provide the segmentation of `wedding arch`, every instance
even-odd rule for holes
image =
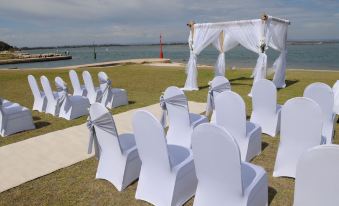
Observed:
[[[252,73],[255,82],[266,77],[267,69],[267,56],[265,53],[269,47],[280,52],[279,57],[274,61],[273,68],[275,73],[274,76],[273,81],[277,88],[283,88],[286,86],[285,81],[286,61],[287,47],[286,49],[287,31],[290,21],[270,16],[265,14],[259,19],[235,21],[212,23],[197,23],[191,22],[187,24],[190,28],[190,32],[188,41],[190,49],[190,57],[186,69],[187,78],[183,90],[191,91],[194,90],[198,90],[197,79],[197,58],[201,51],[211,44],[220,52],[215,65],[215,75],[225,75],[225,53],[238,45],[245,47],[245,48],[258,54],[258,57],[256,65]]]

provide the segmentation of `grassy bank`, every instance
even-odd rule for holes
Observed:
[[[118,193],[112,185],[106,181],[94,179],[97,165],[97,161],[94,157],[61,170],[29,182],[0,194],[0,205],[149,205],[145,203],[134,199],[137,182],[130,186],[125,191]],[[155,103],[159,101],[159,97],[164,89],[171,85],[182,87],[185,81],[185,75],[182,69],[176,68],[160,68],[138,65],[129,65],[110,68],[94,68],[88,69],[94,77],[94,80],[97,84],[97,71],[105,70],[111,78],[115,87],[125,88],[128,92],[130,105],[111,110],[114,114]],[[27,74],[33,74],[37,78],[44,74],[52,81],[57,76],[61,76],[69,85],[68,70],[24,70],[16,71],[2,70],[0,74],[0,96],[30,108],[33,102],[33,98],[27,82]],[[265,168],[269,177],[269,199],[270,205],[291,205],[293,200],[294,180],[289,178],[273,178],[272,175],[279,138],[273,138],[263,135],[263,152],[252,162]],[[332,85],[339,77],[339,72],[320,72],[288,71],[287,76],[287,88],[278,91],[278,103],[282,104],[288,99],[298,96],[302,96],[304,88],[312,82],[320,81]],[[49,132],[80,124],[85,122],[86,117],[68,121],[45,114],[33,111],[33,118],[38,129],[17,134],[0,140],[0,146],[6,145]],[[226,75],[231,82],[232,90],[238,93],[244,98],[247,108],[247,114],[250,115],[251,109],[250,99],[247,95],[251,87],[250,70],[237,70],[235,71],[228,71]],[[205,102],[208,89],[207,82],[213,78],[213,71],[209,69],[199,69],[199,91],[186,93],[189,100],[201,102]],[[191,200],[185,205],[192,205],[193,201]],[[339,125],[336,123],[336,130],[339,131]],[[334,142],[339,143],[337,135]]]

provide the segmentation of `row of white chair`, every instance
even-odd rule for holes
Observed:
[[[98,169],[95,178],[108,180],[120,191],[139,178],[136,194],[136,199],[140,199],[156,205],[182,205],[194,195],[196,195],[194,205],[265,205],[267,201],[267,178],[265,170],[250,163],[241,161],[240,153],[236,142],[230,133],[221,127],[206,123],[193,129],[192,146],[193,151],[186,147],[169,143],[162,125],[153,115],[146,111],[137,111],[133,118],[133,125],[135,137],[131,134],[118,135],[113,118],[107,109],[97,103],[90,106],[90,120],[88,125],[91,131],[92,137],[99,159]]]
[[[82,116],[87,115],[90,104],[87,98],[79,95],[72,95],[68,94],[68,89],[64,81],[59,77],[55,77],[55,84],[57,88],[57,92],[53,92],[49,81],[46,76],[41,76],[40,80],[43,90],[43,92],[40,91],[37,83],[33,75],[29,75],[28,80],[34,96],[34,101],[33,110],[37,110],[41,112],[45,112],[50,114],[70,120]]]
[[[268,80],[260,80],[253,85],[252,92],[252,113],[250,121],[259,125],[264,133],[274,136],[278,133],[281,127],[280,141],[273,177],[282,176],[295,177],[296,165],[301,154],[308,149],[314,146],[324,143],[331,144],[334,133],[335,115],[333,112],[334,99],[332,89],[327,85],[323,83],[314,83],[307,86],[304,92],[304,97],[294,98],[286,102],[283,107],[277,104],[277,95],[276,88],[272,82]],[[217,77],[212,82],[209,93],[214,92],[213,96],[214,100],[214,113],[211,121],[224,126],[236,139],[240,147],[244,149],[244,155],[247,147],[241,147],[241,138],[239,138],[239,131],[244,131],[244,129],[236,129],[230,128],[233,123],[235,123],[237,118],[244,115],[235,109],[236,105],[242,105],[244,101],[235,102],[230,96],[229,88],[225,88],[216,92],[214,88],[219,87],[223,84],[228,83],[227,79],[223,77]],[[226,114],[230,117],[229,122],[222,123],[217,119],[227,119]],[[222,107],[226,112],[226,106],[231,113],[222,112]],[[223,93],[222,97],[218,98],[220,93]],[[249,147],[254,145],[250,142]],[[218,104],[220,109],[216,109]],[[236,112],[232,115],[231,112]]]
[[[277,93],[275,85],[269,80],[264,79],[255,83],[252,89],[252,112],[250,121],[261,126],[262,132],[271,136],[274,137],[279,133],[280,127],[280,121],[281,105],[277,104]],[[335,113],[335,94],[334,96],[335,85],[332,90],[329,86],[323,83],[316,82],[311,84],[305,88],[304,94],[303,96],[314,100],[321,108],[323,116],[323,121],[322,134],[326,143],[331,144],[334,133]],[[229,84],[228,80],[224,77],[219,76],[212,80],[208,97],[208,102],[215,102],[210,100],[214,98],[217,94],[231,89],[228,87],[220,87],[223,85]],[[208,108],[206,112],[208,115],[210,108],[214,108],[214,104],[208,104]],[[214,111],[212,117],[212,122],[216,121]]]
[[[117,135],[113,118],[107,109],[99,104],[93,104],[90,110],[90,128],[94,131],[99,157],[99,163],[96,177],[112,182],[120,191],[139,177],[136,198],[149,202],[155,205],[181,205],[195,194],[194,205],[267,205],[267,179],[266,172],[262,168],[241,160],[241,153],[236,139],[223,127],[212,124],[203,124],[193,129],[192,140],[192,150],[186,147],[167,143],[165,132],[159,121],[151,114],[145,111],[139,111],[134,115],[133,124],[135,139],[132,134]],[[295,205],[317,205],[321,202],[325,202],[329,205],[334,205],[338,202],[333,189],[328,187],[332,178],[336,177],[335,163],[339,161],[339,146],[322,146],[313,148],[301,155],[296,169],[297,173],[295,195]],[[290,108],[294,101],[305,100],[312,101],[305,98],[296,98],[287,104],[282,113],[282,119],[284,123],[285,109],[294,112]],[[313,181],[314,177],[318,172],[327,178],[323,181]],[[318,198],[313,203],[309,196]],[[326,171],[333,170],[328,177]],[[339,188],[338,183],[332,187]],[[317,134],[321,133],[319,126]],[[319,114],[319,108],[315,107]],[[330,157],[331,163],[327,162]]]
[[[85,90],[86,94],[91,104],[96,102],[100,102],[106,107],[111,109],[120,106],[129,104],[128,103],[127,93],[125,89],[117,88],[112,88],[112,83],[108,76],[105,72],[99,71],[98,76],[100,87],[96,87],[94,86],[91,74],[87,71],[83,71],[82,75],[84,83],[84,86],[81,86],[77,75],[75,71],[71,70],[69,75],[75,92],[80,93],[84,93]]]
[[[25,107],[22,106],[17,103],[14,103],[7,100],[3,99],[0,98],[0,135],[3,137],[19,132],[27,130],[35,129],[35,125],[33,124],[33,120],[32,115],[30,110]]]
[[[93,83],[91,75],[88,71],[83,71],[83,78],[85,86],[81,85],[75,70],[71,70],[69,74],[73,88],[73,95],[68,94],[68,88],[64,81],[59,77],[55,77],[55,84],[57,88],[58,92],[53,92],[48,79],[44,75],[40,78],[43,89],[43,93],[39,88],[34,76],[30,75],[28,77],[28,81],[30,85],[34,98],[33,110],[37,110],[41,112],[44,112],[70,120],[88,114],[88,106],[96,102],[100,102],[109,108],[117,107],[119,106],[128,104],[127,94],[125,89],[111,88],[111,82],[105,72],[99,72],[98,75],[100,81],[100,87],[96,88]]]

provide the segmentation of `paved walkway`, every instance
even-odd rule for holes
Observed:
[[[34,179],[51,173],[55,171],[69,166],[93,156],[95,154],[87,154],[87,150],[89,138],[89,133],[85,123],[81,125],[72,127],[31,138],[23,141],[0,147],[0,192],[2,192]],[[143,109],[147,110],[151,112],[160,119],[161,113],[159,104],[155,104],[143,108],[139,108],[115,115],[113,116],[117,127],[118,133],[132,132],[132,118],[133,114],[136,110]],[[205,109],[205,104],[203,103],[189,102],[190,111],[194,113],[202,113]]]

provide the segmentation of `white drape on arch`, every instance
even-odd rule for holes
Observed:
[[[254,82],[266,77],[267,59],[267,55],[265,54],[266,46],[262,51],[261,46],[264,45],[268,45],[267,43],[269,39],[269,35],[270,33],[268,28],[270,23],[269,19],[266,24],[265,22],[259,19],[257,20],[252,20],[247,23],[240,22],[230,25],[224,29],[230,34],[232,38],[239,42],[239,44],[252,51],[258,53],[259,57],[258,57],[256,65],[253,71]]]
[[[201,51],[212,43],[214,39],[220,35],[221,29],[217,27],[212,26],[208,24],[204,24],[204,25],[200,27],[196,27],[194,30],[194,35],[190,32],[189,40],[190,48],[190,57],[188,63],[186,67],[187,78],[186,80],[184,89],[187,90],[198,90],[197,79],[197,68],[196,64],[197,60],[197,55],[199,55]]]
[[[285,81],[286,66],[286,62],[287,48],[286,49],[287,34],[288,24],[283,24],[272,21],[271,24],[270,28],[271,38],[269,42],[269,47],[273,48],[275,50],[280,51],[280,55],[279,56],[275,61],[273,65],[273,68],[275,72],[274,76],[273,81],[277,88],[283,88],[286,86]]]
[[[222,33],[219,35],[223,35],[222,39],[220,39],[220,37],[216,39],[212,42],[214,46],[219,52],[218,58],[214,66],[215,68],[215,76],[224,76],[225,74],[226,65],[225,60],[225,52],[226,52],[232,49],[238,45],[239,43],[231,37],[231,35],[227,32],[223,30],[222,29]]]
[[[217,23],[193,24],[193,31],[190,32],[189,43],[191,51],[189,61],[186,68],[187,75],[187,79],[183,90],[198,90],[197,79],[197,55],[199,55],[202,50],[211,44],[213,44],[219,52],[218,60],[215,65],[215,75],[225,75],[225,52],[233,48],[239,44],[252,51],[258,54],[257,62],[252,75],[254,78],[254,82],[262,78],[266,78],[267,62],[267,55],[264,53],[269,46],[276,50],[282,52],[275,62],[273,66],[275,70],[274,82],[279,89],[285,86],[286,55],[287,51],[286,49],[287,29],[289,21],[271,17],[270,17],[265,21],[260,19],[228,22]],[[222,31],[224,35],[222,44],[220,38],[220,37]]]

